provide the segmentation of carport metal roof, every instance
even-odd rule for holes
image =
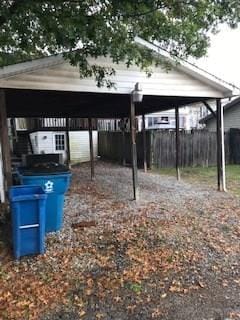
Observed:
[[[93,79],[81,79],[77,68],[71,66],[59,55],[5,67],[0,70],[0,87],[5,89],[7,117],[75,117],[114,118],[129,117],[130,95],[136,82],[140,82],[143,88],[144,99],[142,103],[136,106],[136,115],[143,114],[169,109],[176,106],[180,107],[185,105],[212,99],[228,97],[239,94],[239,90],[232,85],[225,82],[194,66],[182,61],[178,65],[156,46],[137,37],[136,41],[141,45],[149,48],[172,64],[172,69],[168,71],[162,67],[152,67],[153,74],[150,78],[136,66],[126,67],[123,63],[113,64],[109,58],[89,59],[89,63],[96,63],[108,67],[113,67],[116,71],[116,75],[110,78],[115,84],[115,88],[98,87]]]

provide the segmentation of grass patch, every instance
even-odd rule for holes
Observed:
[[[128,283],[126,287],[132,291],[136,294],[140,294],[141,293],[143,289],[141,284],[139,283]]]
[[[211,167],[188,167],[180,169],[182,179],[193,183],[204,184],[214,188],[216,188],[217,182],[217,166]],[[240,165],[226,165],[226,176],[227,188],[229,192],[234,194],[240,196]],[[162,174],[166,175],[175,176],[176,174],[175,168],[164,168],[158,169],[156,168],[152,171]]]

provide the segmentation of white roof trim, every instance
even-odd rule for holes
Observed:
[[[15,76],[19,74],[26,73],[56,65],[60,64],[64,62],[64,60],[61,54],[57,55],[36,59],[31,61],[29,61],[20,63],[12,65],[7,66],[2,68],[0,68],[0,79],[9,78]]]

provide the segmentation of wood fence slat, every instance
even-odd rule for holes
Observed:
[[[182,167],[193,166],[209,166],[216,165],[216,156],[217,152],[216,133],[203,130],[196,130],[191,132],[181,131],[180,134],[180,164]],[[175,167],[175,159],[176,155],[175,150],[175,131],[166,131],[146,130],[147,156],[148,167],[152,165],[159,168]],[[99,134],[99,155],[104,159],[116,161],[121,163],[122,159],[122,135],[120,131],[99,131],[98,136]],[[238,130],[230,133],[225,133],[225,145],[226,163],[240,163],[240,159],[236,160],[236,152],[232,151],[233,147],[236,149],[236,141],[240,141],[240,135]],[[143,161],[142,134],[138,132],[137,140],[138,165],[142,167]],[[126,162],[130,164],[131,158],[130,137],[129,132],[126,132],[126,143],[125,147],[126,151]],[[231,143],[233,140],[235,143]],[[240,158],[240,152],[238,158]]]

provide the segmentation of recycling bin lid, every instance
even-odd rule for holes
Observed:
[[[54,162],[47,162],[43,163],[34,163],[27,167],[22,167],[21,170],[21,174],[24,175],[30,175],[28,176],[35,175],[41,175],[45,174],[50,175],[66,173],[70,173],[70,170],[68,166]]]

